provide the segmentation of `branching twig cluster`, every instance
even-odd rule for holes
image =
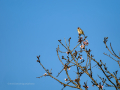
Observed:
[[[92,82],[93,86],[97,86],[99,90],[103,90],[103,87],[104,85],[109,87],[113,87],[117,90],[120,89],[120,82],[119,84],[120,76],[118,80],[117,74],[118,70],[112,73],[108,71],[106,64],[106,63],[104,64],[101,59],[100,62],[99,62],[92,57],[94,57],[91,53],[91,49],[89,49],[85,48],[89,45],[88,40],[86,40],[87,36],[85,36],[85,35],[81,28],[78,27],[78,35],[79,33],[78,39],[78,43],[71,51],[70,46],[70,44],[71,36],[68,40],[69,43],[68,46],[65,38],[65,43],[66,45],[63,44],[61,40],[58,40],[61,45],[67,50],[64,52],[60,50],[59,45],[58,46],[56,49],[57,55],[59,60],[63,66],[63,68],[61,68],[61,70],[56,77],[53,76],[51,71],[52,69],[50,71],[43,66],[40,60],[40,55],[38,56],[37,57],[38,60],[37,60],[46,72],[46,73],[39,77],[36,78],[40,78],[44,76],[49,76],[51,77],[63,85],[63,86],[62,90],[67,86],[69,87],[76,88],[80,90],[83,90],[85,87],[85,90],[88,90],[89,88],[87,84],[87,80],[86,83],[85,81],[83,86],[81,86],[80,79],[80,77],[85,73],[91,80],[91,84]],[[93,71],[92,69],[94,66],[91,66],[91,61],[93,61],[97,64],[95,66],[98,66],[101,71],[102,71],[105,76],[105,78],[100,77],[98,74],[98,76],[101,80],[101,82],[96,82],[98,81],[94,79],[92,73],[93,75]],[[78,77],[73,80],[71,78],[69,74],[68,75],[68,70],[71,70],[69,69],[75,66],[77,71],[76,74],[77,76]],[[113,49],[110,42],[110,45],[112,52],[111,52],[106,43],[108,38],[109,37],[105,37],[103,42],[106,46],[106,47],[111,54],[115,57],[119,59],[120,59],[120,57],[117,56]],[[57,78],[60,74],[62,71],[66,71],[65,72],[67,76],[67,79],[66,77],[65,82],[63,82],[57,79]],[[87,55],[87,60],[83,59],[82,56],[82,52],[85,51]],[[108,56],[117,62],[118,62],[118,63],[120,67],[120,60],[116,60],[111,57],[111,56],[104,53],[104,54]],[[67,55],[67,57],[62,56],[61,58],[59,55],[59,53],[66,53]],[[76,49],[79,45],[80,46],[80,50],[77,51]],[[110,79],[112,79],[113,77],[116,82],[117,83],[112,83],[114,82]],[[63,60],[67,61],[65,62],[67,63],[63,63]],[[86,65],[83,65],[83,62],[84,64],[86,60]],[[109,85],[107,82],[107,81],[111,83]],[[65,83],[66,81],[67,83],[67,84]],[[73,85],[70,85],[71,84]]]

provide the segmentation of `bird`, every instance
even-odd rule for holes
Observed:
[[[84,36],[84,34],[83,30],[79,27],[78,26],[77,30],[79,34],[83,34]]]

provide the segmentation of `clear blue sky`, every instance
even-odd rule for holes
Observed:
[[[77,45],[78,37],[77,27],[81,27],[86,35],[88,36],[87,40],[89,41],[89,45],[87,48],[92,50],[91,54],[92,53],[97,61],[101,59],[104,63],[107,62],[108,69],[112,72],[120,69],[117,63],[109,58],[102,54],[105,52],[109,54],[103,43],[103,38],[107,36],[108,40],[107,45],[111,42],[114,50],[118,56],[118,50],[120,50],[120,41],[119,43],[120,35],[120,0],[0,0],[0,90],[56,90],[60,90],[63,86],[56,81],[49,77],[44,77],[40,79],[36,78],[44,74],[45,72],[41,66],[35,61],[37,60],[36,56],[41,55],[40,59],[42,64],[48,69],[52,68],[53,76],[56,76],[59,71],[63,68],[57,57],[56,49],[59,44],[61,50],[66,51],[59,43],[58,40],[60,38],[65,45],[64,38],[65,36],[66,40],[71,36],[71,45],[70,49],[74,48]],[[84,74],[81,78],[81,84],[82,86],[84,81],[88,80],[88,85],[90,89],[88,90],[97,90],[97,88],[91,86],[91,81],[88,76]],[[93,77],[97,79],[97,73],[103,77],[105,76],[102,73],[98,68],[94,68]],[[66,77],[65,72],[61,72],[59,79],[63,82]],[[70,73],[72,79],[76,78],[74,71],[77,71],[71,68]],[[75,89],[67,87],[63,90],[75,90]],[[104,85],[104,89],[109,90],[115,90],[112,88],[106,88]],[[19,83],[29,83],[29,85],[23,85]],[[82,58],[86,58],[86,54],[84,53]],[[76,49],[79,50],[80,46]],[[61,54],[62,56],[67,54]],[[94,63],[91,65],[95,65]],[[99,79],[96,81],[100,81]],[[12,83],[12,85],[9,84]],[[119,73],[120,76],[120,72]]]

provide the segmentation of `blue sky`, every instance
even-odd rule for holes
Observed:
[[[110,54],[105,47],[103,43],[103,37],[109,37],[107,42],[108,46],[111,41],[114,51],[118,54],[118,49],[120,52],[120,44],[119,40],[120,36],[120,0],[0,0],[0,57],[0,90],[45,90],[51,89],[52,90],[61,90],[62,86],[56,81],[49,77],[44,77],[39,79],[35,78],[44,74],[45,72],[41,66],[35,61],[37,60],[36,56],[41,55],[40,59],[42,64],[48,69],[52,68],[53,76],[56,76],[59,71],[63,68],[62,64],[58,61],[56,50],[57,46],[60,45],[60,49],[65,52],[66,52],[65,48],[64,48],[59,44],[58,40],[61,39],[64,45],[65,44],[64,37],[67,41],[70,36],[71,38],[71,45],[70,49],[73,49],[77,45],[78,37],[77,27],[81,27],[84,32],[86,36],[88,36],[87,40],[89,41],[88,49],[91,49],[95,59],[98,61],[101,59],[104,63],[107,63],[108,70],[112,72],[119,69],[118,64],[107,56],[103,55],[104,52]],[[89,90],[96,90],[97,88],[92,86],[90,78],[84,74],[81,78],[81,85],[88,80]],[[94,72],[93,71],[94,76],[93,77],[99,80],[97,74],[104,77],[101,71],[97,68],[93,68]],[[66,76],[64,70],[57,79],[61,80],[63,83]],[[73,72],[77,70],[71,68],[70,75],[72,79],[76,78],[75,72]],[[67,87],[63,90],[75,90],[75,89]],[[113,90],[113,88],[106,88],[104,85],[104,89],[109,90]],[[86,59],[86,54],[83,52],[83,58]],[[66,54],[60,54],[61,56],[64,55],[66,56]],[[22,84],[28,83],[28,85],[24,85]],[[91,64],[94,66],[96,63]],[[79,50],[79,46],[76,50]],[[12,83],[12,85],[9,84]],[[120,72],[119,73],[120,76]]]

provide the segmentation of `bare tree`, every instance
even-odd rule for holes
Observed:
[[[42,64],[40,60],[40,55],[38,56],[37,57],[38,60],[37,60],[46,72],[45,74],[36,78],[40,78],[44,76],[49,76],[56,80],[57,81],[61,84],[63,85],[63,86],[62,90],[66,87],[68,86],[69,87],[76,88],[80,90],[88,90],[89,88],[86,81],[83,86],[81,86],[80,79],[80,77],[85,73],[91,80],[91,84],[92,82],[93,86],[97,86],[99,90],[103,90],[103,86],[105,85],[107,87],[113,87],[117,90],[119,90],[120,88],[120,82],[119,84],[120,77],[118,78],[117,76],[118,70],[112,73],[107,69],[106,63],[102,63],[104,62],[101,60],[98,62],[91,53],[91,49],[88,49],[85,47],[89,45],[88,40],[86,40],[87,36],[86,37],[82,29],[78,27],[77,29],[78,31],[78,43],[71,51],[70,48],[70,44],[71,36],[68,40],[68,46],[66,40],[65,41],[66,45],[63,44],[61,40],[58,40],[61,45],[68,51],[66,52],[64,52],[60,50],[59,45],[58,46],[56,49],[57,55],[59,60],[63,66],[63,67],[56,77],[52,75],[51,68],[51,70],[46,69]],[[107,43],[108,37],[104,37],[104,39],[103,41],[105,45],[108,50],[112,56],[111,56],[105,53],[102,54],[106,55],[118,63],[118,64],[120,68],[120,58],[114,51],[110,42],[110,45],[111,51],[108,47],[106,43]],[[101,82],[96,82],[98,81],[93,78],[93,72],[92,68],[96,66],[103,72],[104,76],[105,77],[100,77],[98,74],[98,76],[101,80]],[[71,78],[69,74],[68,75],[68,70],[71,70],[69,69],[73,67],[75,66],[77,71],[76,73],[77,77],[73,80]],[[67,85],[66,83],[59,80],[57,78],[64,69],[65,71],[67,76],[68,77],[64,80],[67,81]],[[82,56],[82,52],[86,52],[87,56],[87,60],[83,59]],[[62,56],[60,58],[59,53],[66,53],[68,57]],[[97,64],[94,66],[91,65],[91,61],[95,62]],[[80,46],[80,50],[76,50],[76,49],[79,45]],[[113,56],[119,60],[116,60],[112,57]],[[67,63],[63,63],[64,59],[66,62]],[[116,82],[116,83],[113,82],[113,78]],[[83,63],[86,63],[84,66]],[[120,51],[119,54],[120,56]],[[109,82],[110,84],[107,83]]]

